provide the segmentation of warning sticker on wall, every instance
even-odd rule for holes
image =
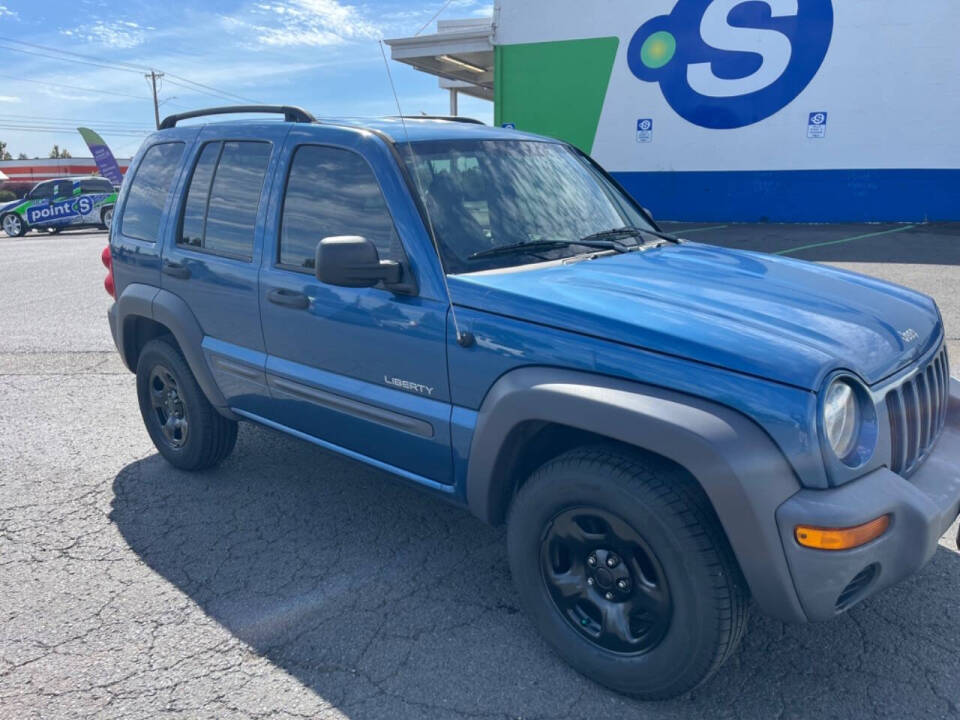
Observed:
[[[637,122],[637,143],[650,143],[653,139],[653,120],[648,118],[644,119],[639,119]]]
[[[825,137],[827,124],[828,112],[814,112],[809,114],[807,137],[813,139],[821,139]]]

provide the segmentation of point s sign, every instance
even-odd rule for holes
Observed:
[[[791,103],[808,85],[822,65],[831,41],[833,26],[833,8],[830,0],[678,0],[670,14],[653,18],[640,27],[631,40],[627,57],[630,70],[640,80],[659,83],[663,96],[674,111],[693,124],[710,129],[728,129],[744,127],[766,119]]]

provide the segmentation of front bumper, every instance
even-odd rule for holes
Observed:
[[[913,574],[931,560],[941,538],[960,513],[960,381],[952,378],[946,425],[936,447],[924,463],[908,480],[884,467],[841,487],[827,490],[801,490],[777,508],[776,518],[788,564],[801,605],[809,621],[831,619],[861,600]],[[852,527],[884,515],[891,514],[891,525],[884,535],[860,547],[846,551],[824,551],[799,546],[794,537],[795,526]]]

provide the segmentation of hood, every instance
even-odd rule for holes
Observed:
[[[24,202],[23,198],[5,203],[0,203],[0,213],[2,213],[15,208]]]
[[[688,243],[564,264],[548,264],[450,277],[452,299],[459,305],[513,317],[738,371],[810,390],[819,390],[827,374],[839,368],[854,372],[871,385],[898,371],[929,349],[941,334],[939,314],[931,298],[901,287],[853,273],[798,260],[695,243]]]

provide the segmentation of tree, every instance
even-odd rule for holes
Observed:
[[[17,159],[18,160],[28,160],[29,158],[27,154],[22,152],[18,154]]]
[[[11,154],[7,150],[7,143],[0,140],[0,160],[9,160],[13,159]]]
[[[72,158],[71,153],[66,149],[61,150],[58,145],[55,144],[49,154],[49,158],[54,159],[65,159]]]

